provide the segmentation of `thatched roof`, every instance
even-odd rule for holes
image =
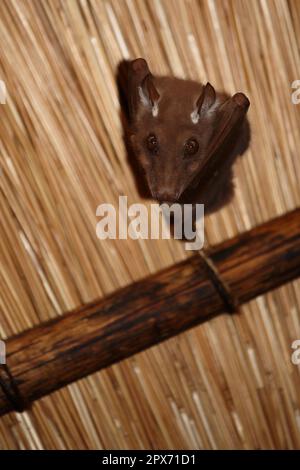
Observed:
[[[213,244],[296,207],[300,201],[299,177],[300,107],[291,103],[292,82],[300,77],[299,35],[300,31],[300,5],[298,1],[266,1],[127,0],[123,1],[77,0],[1,0],[0,5],[0,79],[6,83],[7,103],[0,106],[0,212],[0,335],[5,338],[113,291],[189,256],[181,242],[174,240],[98,240],[95,233],[96,207],[103,202],[117,203],[119,194],[127,194],[129,204],[141,200],[123,142],[116,78],[117,66],[122,59],[145,57],[154,73],[212,82],[216,88],[229,92],[244,91],[251,100],[249,115],[252,133],[251,145],[244,156],[235,163],[236,196],[229,206],[206,218],[206,241]],[[300,283],[296,281],[245,305],[240,316],[224,315],[94,375],[88,377],[36,402],[30,411],[20,414],[12,413],[0,419],[0,447],[7,449],[165,448],[300,448],[300,368],[291,362],[291,343],[300,337]]]

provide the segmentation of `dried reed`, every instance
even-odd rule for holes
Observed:
[[[251,149],[236,163],[236,197],[230,205],[206,220],[207,244],[215,243],[296,207],[300,202],[299,175],[300,107],[291,103],[291,83],[300,77],[300,55],[298,45],[300,30],[300,5],[298,1],[246,0],[203,1],[187,0],[2,0],[0,4],[0,79],[5,81],[8,93],[6,105],[0,105],[0,235],[0,334],[4,338],[109,292],[182,259],[187,256],[182,243],[174,240],[98,240],[95,233],[96,207],[103,202],[117,203],[119,194],[127,194],[129,204],[140,200],[124,147],[115,75],[119,60],[145,56],[153,71],[212,82],[216,88],[232,92],[242,90],[250,97]],[[300,448],[300,387],[299,368],[291,363],[291,342],[300,337],[300,282],[295,282],[246,305],[240,317],[224,316],[64,389],[37,402],[29,413],[8,415],[0,420],[0,446],[5,449],[152,448]]]

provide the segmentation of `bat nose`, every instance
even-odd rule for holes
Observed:
[[[167,191],[160,191],[155,194],[155,197],[158,201],[163,202],[174,202],[178,200],[177,194],[171,193]]]

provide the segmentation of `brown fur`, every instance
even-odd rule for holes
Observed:
[[[237,155],[243,152],[249,141],[249,127],[244,119],[249,105],[248,99],[240,93],[231,98],[223,93],[216,93],[210,84],[209,89],[194,81],[170,77],[152,76],[145,59],[137,59],[129,64],[129,84],[128,88],[130,119],[129,138],[134,152],[145,174],[147,183],[153,198],[162,201],[196,202],[205,204],[206,213],[215,210],[225,204],[233,196],[232,165]],[[184,157],[183,152],[184,142],[194,136],[199,144],[199,150],[196,155]],[[155,133],[159,143],[159,153],[153,156],[144,144],[149,133]],[[199,102],[200,116],[198,123],[192,123],[191,114]],[[158,115],[153,117],[152,106],[158,106]],[[210,96],[215,93],[215,100]],[[140,94],[142,89],[143,99]]]

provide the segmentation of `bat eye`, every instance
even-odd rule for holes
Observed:
[[[158,153],[159,145],[158,146],[158,141],[155,135],[154,134],[150,134],[147,138],[146,140],[146,144],[147,148],[151,153],[156,154]]]
[[[192,138],[187,140],[184,146],[184,156],[191,156],[196,154],[199,148],[199,145],[196,139]]]

